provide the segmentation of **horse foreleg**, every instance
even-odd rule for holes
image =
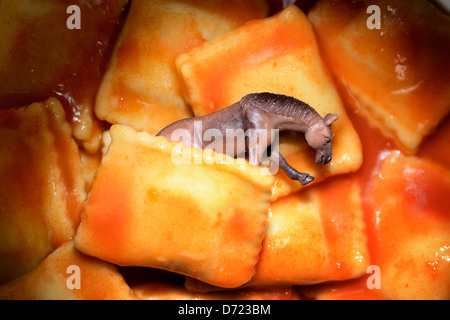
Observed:
[[[248,130],[250,131],[246,133],[248,136],[248,149],[249,153],[248,158],[250,165],[255,166],[260,166],[262,157],[267,147],[266,141],[262,141],[260,140],[259,131],[257,130]]]
[[[297,180],[303,185],[305,185],[309,183],[314,180],[314,177],[313,177],[306,173],[302,173],[298,171],[289,165],[283,156],[274,148],[271,151],[271,155],[270,157],[271,161],[276,163],[286,174],[289,178],[293,180]]]

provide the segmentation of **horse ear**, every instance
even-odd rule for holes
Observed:
[[[338,115],[334,113],[335,114],[328,114],[324,117],[323,121],[325,125],[329,126],[333,123],[339,119],[339,117]]]

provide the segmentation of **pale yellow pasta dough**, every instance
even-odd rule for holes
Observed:
[[[155,0],[137,0],[132,2],[125,24],[118,40],[108,68],[97,96],[95,110],[98,117],[114,124],[127,124],[138,130],[155,134],[174,121],[191,116],[192,112],[181,96],[182,87],[175,69],[174,60],[176,55],[192,47],[223,34],[243,24],[251,19],[263,17],[267,12],[267,6],[263,0],[242,1],[206,0],[199,1]]]
[[[293,284],[306,285],[323,282],[357,278],[365,273],[371,262],[367,245],[367,238],[363,215],[359,186],[356,179],[351,177],[340,177],[331,179],[307,190],[276,201],[271,204],[267,223],[266,234],[255,277],[250,284],[280,285],[289,283]]]
[[[308,15],[316,33],[324,57],[339,83],[348,94],[349,101],[368,119],[371,124],[381,129],[382,133],[393,140],[404,152],[412,153],[416,152],[423,138],[430,133],[450,111],[450,66],[448,59],[450,52],[450,18],[428,1],[417,0],[411,1],[395,1],[379,0],[370,2],[371,8],[362,1],[349,2],[344,0],[335,1],[323,0],[318,2]],[[379,29],[373,28],[374,7],[379,9]]]
[[[137,132],[128,126],[114,125],[110,131],[111,140],[96,175],[86,208],[75,238],[76,248],[85,253],[122,266],[142,266],[153,267],[188,275],[214,285],[225,287],[237,287],[248,281],[253,276],[264,236],[267,209],[273,177],[264,169],[251,166],[247,163],[207,164],[208,152],[192,147],[183,147],[162,137],[155,137],[143,132]],[[180,152],[189,155],[187,164],[175,162]],[[199,156],[203,162],[198,164]],[[226,158],[233,163],[234,159]]]
[[[25,273],[38,265],[43,259],[63,242],[72,238],[80,220],[80,214],[85,198],[85,182],[81,173],[81,163],[78,148],[71,136],[70,126],[66,120],[64,110],[57,99],[51,98],[45,102],[32,104],[25,107],[0,111],[0,283],[10,280]]]
[[[179,56],[176,61],[178,70],[183,78],[186,89],[186,98],[191,104],[195,115],[199,116],[211,113],[237,102],[246,94],[256,92],[270,92],[291,96],[310,104],[322,117],[329,113],[337,113],[340,119],[331,126],[335,136],[333,143],[333,161],[326,166],[314,164],[314,151],[308,147],[301,135],[283,135],[280,140],[280,151],[294,168],[301,172],[306,172],[315,177],[317,182],[329,176],[358,170],[362,162],[362,156],[360,140],[348,117],[338,94],[321,60],[320,54],[312,28],[305,16],[297,7],[291,6],[272,17],[255,20],[212,41],[201,45]],[[273,199],[286,195],[301,188],[299,181],[292,181],[280,170],[273,188]]]
[[[135,298],[132,291],[118,271],[116,267],[108,263],[82,254],[73,247],[73,241],[67,241],[40,263],[38,267],[26,274],[0,287],[0,299],[25,300],[126,300]]]

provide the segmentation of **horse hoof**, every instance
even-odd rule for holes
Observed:
[[[314,180],[314,177],[307,174],[307,175],[304,176],[300,181],[300,182],[302,185],[302,186],[306,185]]]

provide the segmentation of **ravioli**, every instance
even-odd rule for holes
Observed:
[[[220,287],[236,287],[248,281],[253,276],[264,236],[266,213],[273,178],[268,172],[245,163],[207,164],[209,155],[203,150],[192,147],[183,147],[162,137],[155,137],[143,132],[136,132],[129,126],[115,125],[110,129],[111,142],[96,174],[88,202],[75,238],[76,248],[87,254],[121,266],[143,266],[157,268],[184,274]],[[180,153],[189,155],[189,162],[183,163],[175,161]],[[202,163],[197,162],[199,157],[203,158]]]
[[[380,29],[369,29],[371,18],[367,12],[369,4],[365,1],[325,1],[318,2],[308,15],[316,33],[325,59],[347,96],[350,103],[355,104],[356,109],[366,116],[371,124],[381,129],[384,135],[392,139],[405,153],[415,153],[424,137],[433,131],[442,118],[450,112],[450,66],[447,59],[450,54],[450,18],[428,1],[372,1],[369,5],[377,6],[380,11]]]
[[[367,268],[370,264],[370,260],[359,185],[355,177],[342,176],[329,179],[319,185],[272,202],[268,211],[265,236],[255,275],[244,287],[255,287],[293,285],[308,285],[331,281],[339,281],[356,278],[366,273]],[[205,293],[224,290],[187,277],[185,281],[185,286],[190,292]]]
[[[0,286],[0,300],[6,300],[109,300],[127,300],[135,298],[130,288],[118,271],[116,267],[108,263],[82,254],[75,249],[71,240],[62,245],[52,253],[33,270],[19,278]]]
[[[329,180],[307,190],[276,201],[271,204],[267,224],[266,233],[255,277],[250,284],[257,285],[308,284],[357,278],[365,273],[370,261],[367,245],[367,239],[362,210],[362,201],[360,197],[360,189],[356,179],[344,176]]]
[[[295,1],[153,0],[73,1],[81,10],[81,29],[66,28],[68,2],[57,0],[0,0],[0,231],[0,299],[171,299],[435,299],[450,300],[450,220],[447,197],[450,193],[449,110],[449,19],[440,12],[435,2],[387,0],[304,0],[284,9],[279,8]],[[316,178],[305,188],[268,164],[253,168],[244,158],[235,159],[212,151],[187,147],[154,134],[178,119],[209,114],[239,101],[247,93],[270,92],[292,96],[309,104],[323,116],[336,112],[340,118],[333,125],[333,160],[326,165],[314,164],[314,154],[301,133],[282,132],[277,147],[293,167]],[[381,29],[368,28],[375,19],[368,7],[381,9]],[[186,306],[177,311],[190,314],[196,308]],[[188,131],[178,132],[183,140]]]
[[[0,109],[25,105],[38,101],[43,101],[51,96],[58,96],[64,108],[75,138],[80,141],[88,152],[96,152],[99,146],[99,135],[102,129],[100,122],[94,116],[94,101],[106,64],[105,58],[107,58],[113,45],[113,40],[120,27],[122,12],[127,0],[93,1],[74,1],[80,12],[80,29],[68,29],[67,22],[71,16],[67,11],[70,3],[58,0],[2,0],[0,6],[0,30],[2,44],[0,48]]]
[[[212,1],[159,1],[155,0],[149,1],[136,0],[132,2],[124,27],[116,44],[115,49],[97,96],[95,109],[97,117],[114,124],[126,124],[138,130],[156,134],[164,127],[180,119],[192,116],[192,112],[181,96],[182,88],[174,64],[175,55],[225,33],[243,24],[248,20],[265,16],[267,12],[267,6],[263,0],[255,0],[243,2],[235,0],[231,1],[218,0]]]
[[[300,172],[306,172],[314,176],[317,182],[329,176],[358,170],[362,162],[361,147],[358,136],[347,116],[339,96],[321,60],[314,33],[305,15],[296,6],[290,6],[274,16],[263,19],[255,20],[212,41],[201,45],[177,57],[176,64],[186,89],[185,98],[192,106],[195,116],[202,116],[226,107],[238,101],[246,94],[257,92],[269,92],[291,96],[310,104],[322,117],[329,113],[337,113],[340,119],[332,127],[335,137],[333,141],[333,160],[329,165],[325,166],[315,164],[313,150],[310,151],[303,137],[299,135],[282,135],[280,141],[280,150],[290,164]],[[300,189],[301,185],[298,181],[292,181],[281,172],[276,176],[277,181],[273,189],[273,199],[283,196]]]
[[[64,110],[57,99],[51,98],[45,102],[32,104],[25,107],[0,111],[0,284],[21,275],[35,267],[50,253],[65,241],[72,238],[80,220],[80,215],[85,198],[85,182],[81,174],[81,164],[77,146],[71,136],[70,126],[66,120]]]
[[[450,171],[435,162],[418,158],[413,156],[405,156],[398,152],[390,152],[381,163],[379,171],[374,176],[368,196],[371,200],[371,216],[375,226],[374,261],[379,267],[381,271],[381,292],[386,299],[450,299],[450,221],[448,196],[450,192]]]

